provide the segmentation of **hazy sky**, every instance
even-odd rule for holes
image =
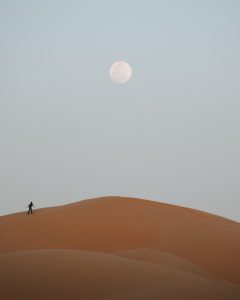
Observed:
[[[54,0],[50,1],[18,0],[0,0],[0,135],[1,139],[0,172],[0,215],[23,210],[30,200],[38,207],[52,206],[104,195],[122,195],[146,198],[203,210],[235,219],[240,220],[240,76],[240,0],[188,0],[108,1]],[[126,60],[133,67],[133,77],[128,83],[119,85],[110,80],[107,70],[115,60]]]

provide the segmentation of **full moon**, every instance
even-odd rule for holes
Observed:
[[[132,70],[131,66],[127,63],[123,61],[118,61],[114,63],[113,63],[110,68],[109,70],[109,74],[112,80],[117,83],[121,84],[122,83],[126,83],[131,78],[132,74]]]

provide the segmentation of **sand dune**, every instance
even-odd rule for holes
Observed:
[[[218,282],[169,267],[156,264],[146,263],[116,256],[117,255],[77,250],[34,250],[0,255],[1,274],[5,276],[0,276],[1,284],[1,294],[3,298],[9,300],[16,299],[16,295],[22,295],[22,299],[42,299],[83,299],[87,300],[108,299],[139,299],[154,299],[153,297],[164,297],[164,299],[177,299],[181,296],[185,299],[238,299],[236,294],[240,295],[240,288],[225,282]]]
[[[24,299],[77,299],[92,300],[96,299],[113,300],[144,299],[152,300],[161,298],[168,299],[240,299],[240,288],[234,284],[240,284],[240,224],[230,220],[195,210],[141,199],[118,197],[105,197],[82,201],[68,205],[36,210],[33,215],[28,215],[24,212],[0,217],[0,281],[4,287],[3,291],[4,299],[11,300],[19,299],[18,294]]]
[[[208,278],[214,280],[218,279],[210,273],[209,273],[202,269],[198,266],[182,258],[165,252],[148,249],[140,248],[142,249],[137,249],[119,252],[113,253],[116,255],[132,259],[139,261],[163,265],[161,266],[166,266],[174,268],[183,271],[193,274]]]

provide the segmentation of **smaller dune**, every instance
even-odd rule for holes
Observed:
[[[189,272],[189,273],[212,279],[212,280],[216,280],[216,277],[215,277],[210,273],[204,270],[198,266],[180,257],[161,251],[159,251],[151,249],[141,248],[142,249],[137,249],[119,252],[113,253],[116,255],[132,259],[139,261],[151,263],[155,264],[159,264],[163,266],[167,266],[175,268],[179,270]]]
[[[0,267],[1,297],[5,300],[15,300],[19,299],[30,300],[71,300],[75,299],[94,300],[140,300],[168,299],[175,300],[179,299],[192,300],[211,300],[215,299],[222,300],[239,300],[240,288],[230,283],[219,281],[214,281],[208,278],[196,275],[174,268],[158,264],[143,262],[111,254],[77,250],[33,250],[31,251],[13,252],[0,255]]]

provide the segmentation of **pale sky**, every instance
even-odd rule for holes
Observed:
[[[117,195],[139,197],[199,209],[240,221],[240,82],[240,0],[188,0],[108,1],[54,0],[50,1],[18,0],[0,0],[0,135],[1,139],[0,172],[0,215],[24,210],[29,201],[33,201],[36,207],[54,206],[89,198],[107,195]],[[117,60],[125,60],[132,66],[133,76],[129,82],[119,85],[110,80],[108,72],[110,65]]]

